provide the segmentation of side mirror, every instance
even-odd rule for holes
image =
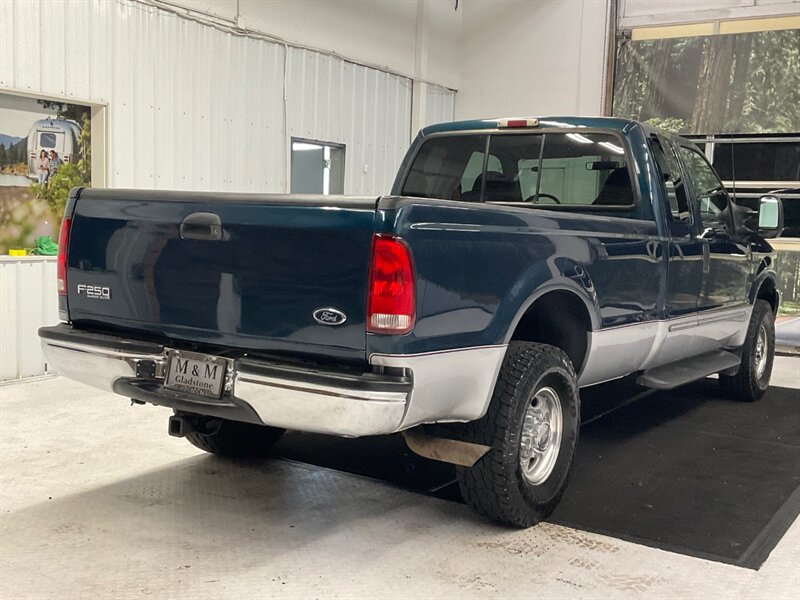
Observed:
[[[773,195],[764,195],[759,199],[758,222],[758,233],[766,238],[775,238],[779,236],[784,227],[784,218],[782,201],[777,197]]]

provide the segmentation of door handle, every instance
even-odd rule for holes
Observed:
[[[218,215],[208,212],[198,212],[191,214],[184,218],[180,225],[180,235],[182,239],[217,241],[222,240],[222,228],[221,221]]]

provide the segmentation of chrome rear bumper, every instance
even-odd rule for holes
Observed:
[[[400,430],[412,390],[411,378],[406,376],[389,376],[372,373],[344,374],[257,361],[249,359],[228,360],[228,369],[222,398],[213,400],[165,389],[163,385],[167,360],[167,348],[156,344],[135,342],[112,336],[85,333],[64,324],[39,330],[49,369],[74,380],[144,402],[171,407],[177,410],[298,430],[352,437],[393,433]]]

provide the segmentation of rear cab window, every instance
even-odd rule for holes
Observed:
[[[465,201],[554,208],[563,207],[632,208],[635,203],[631,177],[625,150],[620,137],[612,133],[576,132],[494,134],[480,135],[449,135],[430,138],[423,144],[412,163],[402,188],[402,195]]]
[[[433,138],[424,143],[414,159],[403,186],[403,194],[407,196],[456,200],[480,200],[481,177],[484,167],[488,136],[482,135],[453,135]]]

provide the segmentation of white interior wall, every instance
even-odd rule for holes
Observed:
[[[415,62],[416,46],[422,42],[418,35],[424,35],[427,46],[427,56],[424,67],[427,80],[442,86],[454,88],[458,85],[458,41],[462,11],[455,9],[455,0],[239,0],[175,0],[172,4],[212,15],[233,22],[239,27],[265,32],[293,43],[337,53],[353,60],[384,67],[410,77],[419,76]],[[425,22],[417,21],[420,5],[424,6]]]
[[[431,82],[458,90],[454,100],[451,93],[418,84],[414,90],[412,128],[451,118],[445,109],[453,103],[455,118],[532,114],[565,114],[596,115],[602,112],[608,0],[459,0],[457,11],[455,0],[334,0],[186,0],[174,0],[179,4],[219,16],[239,24],[309,46],[321,47],[358,60],[381,65],[424,82]]]
[[[460,80],[455,105],[456,119],[534,115],[600,115],[602,106],[608,4],[607,0],[495,0],[488,2],[481,0],[462,0],[463,6],[460,58]]]

